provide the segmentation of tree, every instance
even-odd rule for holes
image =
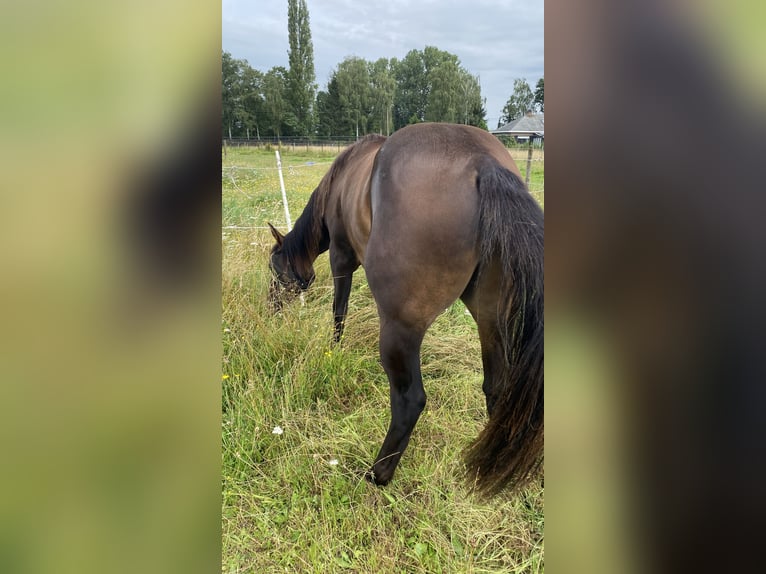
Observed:
[[[369,64],[371,113],[368,125],[369,131],[375,131],[389,135],[392,128],[392,113],[396,84],[393,72],[392,62],[384,58],[380,58],[375,62]]]
[[[472,76],[461,66],[457,56],[432,46],[427,46],[423,51],[411,50],[400,63],[393,61],[394,75],[397,83],[394,100],[394,126],[397,130],[407,124],[423,121],[439,121],[461,123],[486,127],[484,104],[481,94],[478,78]]]
[[[340,135],[354,135],[367,134],[367,126],[370,109],[370,80],[367,63],[364,59],[357,57],[349,57],[340,63],[333,75],[337,83],[342,122]]]
[[[250,68],[246,61],[232,58],[230,53],[223,51],[222,56],[222,125],[223,131],[231,139],[234,134],[241,135],[247,116],[243,95],[244,90],[242,80],[244,67]]]
[[[517,78],[514,82],[514,90],[502,111],[502,115],[498,123],[498,127],[522,116],[533,109],[533,105],[534,97],[530,87],[526,80]]]
[[[265,74],[263,81],[264,106],[266,119],[265,124],[269,132],[273,135],[279,138],[283,133],[283,125],[285,120],[286,110],[285,93],[287,90],[287,70],[282,67],[274,67]]]
[[[534,94],[534,102],[537,106],[540,112],[544,112],[544,78],[540,78],[537,83]]]
[[[402,60],[396,63],[394,76],[397,84],[394,101],[394,129],[398,129],[410,123],[425,121],[425,114],[427,99],[427,82],[425,66],[422,52],[415,50],[410,50]]]
[[[323,136],[333,136],[342,134],[340,128],[342,122],[340,116],[340,101],[337,80],[333,75],[328,83],[326,91],[319,91],[317,95],[316,104],[317,128],[318,135]]]
[[[263,74],[250,66],[247,61],[234,59],[229,53],[224,51],[222,55],[222,134],[231,138],[235,136],[245,136],[249,138],[253,135],[260,136],[260,124],[264,114],[263,81]]]
[[[481,91],[479,77],[471,75],[468,71],[461,68],[460,73],[461,102],[460,117],[460,123],[471,125],[487,129],[486,119],[485,121],[486,111],[485,107],[486,100],[481,97]]]
[[[455,123],[464,119],[459,111],[459,107],[462,108],[462,87],[460,83],[460,77],[459,68],[456,62],[450,59],[445,59],[433,67],[428,74],[429,80],[426,117],[426,121],[441,121]]]
[[[232,136],[232,129],[235,119],[237,103],[238,75],[237,63],[228,52],[222,51],[222,125],[224,132],[227,132],[230,140]]]
[[[313,132],[313,109],[316,90],[313,50],[307,5],[305,0],[288,0],[288,24],[289,46],[288,56],[289,66],[286,98],[289,105],[295,129],[299,135],[307,136]]]
[[[262,94],[263,88],[263,74],[257,70],[253,69],[246,61],[243,61],[240,70],[240,79],[239,83],[240,99],[240,104],[237,116],[242,127],[244,127],[246,137],[250,140],[252,130],[257,138],[260,138],[260,132],[259,119],[262,119],[264,115],[264,99]]]

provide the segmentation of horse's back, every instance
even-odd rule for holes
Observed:
[[[398,131],[387,140],[378,153],[371,178],[372,225],[364,264],[369,284],[382,313],[411,324],[421,322],[426,326],[464,291],[477,267],[480,255],[478,243],[479,205],[476,183],[479,165],[489,157],[518,173],[508,153],[493,135],[477,128],[445,124],[418,124]]]
[[[325,201],[324,218],[332,242],[348,246],[352,249],[359,263],[363,262],[371,224],[371,211],[369,190],[370,176],[377,151],[387,138],[371,134],[344,151],[336,160],[328,175],[333,189],[342,190],[342,193],[328,193]]]

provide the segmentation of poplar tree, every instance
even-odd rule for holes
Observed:
[[[316,89],[313,50],[309,20],[309,15],[306,0],[288,0],[288,25],[289,43],[288,60],[289,64],[287,97],[292,117],[289,119],[298,135],[307,136],[313,133],[313,111]]]

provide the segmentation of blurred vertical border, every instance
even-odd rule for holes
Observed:
[[[751,572],[764,568],[759,538],[766,529],[766,396],[763,332],[765,282],[763,248],[766,243],[764,180],[766,165],[764,5],[755,1],[546,1],[546,300],[546,487],[547,565],[551,572],[581,573],[648,572]]]
[[[209,572],[220,568],[220,137],[220,4],[176,1],[115,3],[73,1],[4,4],[0,11],[0,254],[2,297],[0,531],[1,572]],[[690,2],[621,2],[548,0],[546,7],[547,119],[547,368],[546,507],[548,566],[554,572],[759,572],[761,534],[766,528],[766,394],[762,327],[764,323],[764,119],[763,4],[750,0]]]
[[[220,76],[221,5],[214,2],[150,2],[108,3],[78,0],[5,3],[0,10],[0,188],[1,359],[0,572],[213,572],[220,567]]]

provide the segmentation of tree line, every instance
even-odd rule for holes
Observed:
[[[487,129],[485,101],[482,97],[479,79],[462,66],[457,56],[432,46],[410,50],[402,60],[382,58],[372,61],[353,56],[345,59],[334,69],[324,90],[319,90],[315,80],[310,24],[306,0],[288,0],[288,68],[276,66],[265,72],[252,68],[246,60],[233,58],[227,51],[222,51],[222,133],[224,137],[245,137],[250,138],[294,136],[301,137],[360,136],[370,133],[388,134],[408,124],[426,121],[438,121],[473,125]],[[534,96],[525,80],[516,80],[512,96],[503,111],[502,124],[537,106],[542,110],[542,79]]]
[[[411,50],[402,60],[382,58],[372,62],[353,55],[340,62],[332,73],[324,90],[318,91],[315,96],[284,67],[276,66],[265,72],[254,69],[245,60],[235,59],[227,52],[222,52],[222,131],[224,137],[359,136],[369,133],[389,134],[407,124],[426,121],[440,121],[473,125],[487,128],[485,102],[481,95],[479,79],[461,66],[457,56],[428,45],[424,50]]]

